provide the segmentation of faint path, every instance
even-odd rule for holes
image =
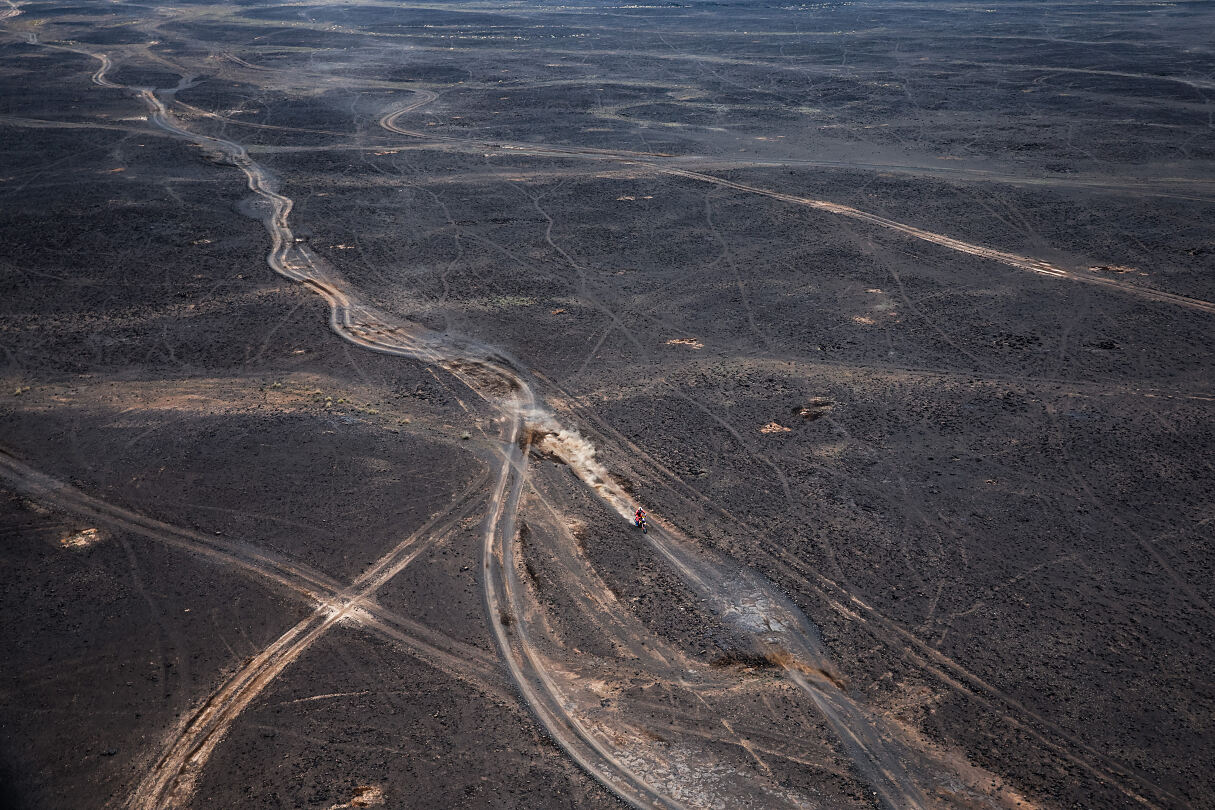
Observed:
[[[162,754],[132,793],[127,803],[128,810],[155,810],[184,807],[193,792],[194,786],[215,747],[224,737],[237,717],[255,700],[270,683],[326,633],[339,623],[352,620],[359,624],[373,595],[428,547],[441,540],[483,500],[483,481],[477,480],[450,505],[384,555],[358,577],[352,585],[319,605],[312,614],[287,631],[264,651],[250,660],[227,680],[180,728],[173,730]]]
[[[774,567],[818,597],[846,619],[859,625],[893,649],[903,649],[909,660],[949,688],[987,708],[997,718],[1037,741],[1046,749],[1101,781],[1113,785],[1136,804],[1149,808],[1186,805],[1176,795],[1158,786],[1147,776],[1090,745],[1010,695],[892,620],[853,593],[845,586],[824,575],[778,543],[764,542],[759,552]],[[738,531],[762,537],[762,531],[741,517],[722,508],[617,430],[568,392],[564,392],[567,402],[601,430],[611,435],[633,455],[670,482],[670,494],[678,493],[734,526]],[[552,380],[545,380],[551,385],[560,389]]]
[[[668,167],[656,167],[657,171],[726,187],[824,211],[875,225],[966,254],[994,261],[1032,273],[1100,286],[1104,288],[1150,300],[1215,314],[1215,303],[1118,281],[1100,276],[1079,273],[1061,268],[1044,261],[970,243],[836,203],[777,192],[686,170]]]
[[[537,434],[544,449],[558,456],[611,509],[626,517],[634,503],[595,459],[593,446],[541,409],[518,365],[493,348],[459,337],[438,334],[366,306],[326,262],[294,238],[287,221],[293,201],[275,191],[267,174],[237,142],[193,133],[175,120],[155,90],[129,87],[147,104],[153,123],[176,136],[224,155],[245,174],[249,187],[270,209],[264,221],[273,241],[268,263],[280,274],[310,286],[330,303],[332,327],[346,340],[369,349],[428,362],[448,371],[506,416],[501,469],[491,500],[493,509],[486,525],[483,553],[485,600],[494,634],[518,688],[556,740],[584,767],[618,795],[638,806],[682,807],[679,782],[653,776],[664,764],[641,761],[651,752],[628,750],[627,742],[589,725],[563,691],[549,665],[528,638],[529,626],[519,619],[527,607],[515,556],[515,515],[526,480],[527,450]],[[781,666],[789,679],[812,698],[858,769],[890,808],[926,806],[920,782],[932,779],[918,760],[846,694],[815,630],[799,609],[758,574],[698,547],[672,527],[657,520],[648,542],[700,597],[720,624],[749,639],[758,651]],[[164,754],[131,798],[132,808],[175,806],[188,797],[192,783],[233,719],[282,671],[335,623],[362,616],[362,602],[416,557],[425,543],[418,533],[397,546],[357,580],[255,658],[224,685],[202,709],[172,736]],[[771,192],[679,169],[642,163],[660,171],[807,205],[876,224],[988,258],[1026,263],[1022,268],[1058,276],[1048,264],[963,243],[843,206]],[[531,148],[530,154],[585,154],[621,160],[615,153]],[[100,86],[119,87],[108,80],[109,58],[96,57],[102,64],[92,79]],[[455,507],[434,520],[457,520],[466,513]],[[440,538],[449,523],[424,527]]]
[[[211,535],[172,525],[93,497],[30,467],[5,450],[0,449],[0,478],[17,492],[35,501],[118,532],[128,532],[167,546],[195,554],[259,580],[268,581],[315,606],[329,605],[339,598],[344,588],[334,580],[310,567],[245,542]],[[386,609],[372,599],[360,605],[362,612],[357,618],[366,628],[403,645],[419,658],[443,672],[473,681],[480,687],[495,690],[498,680],[492,657],[482,650],[454,640],[425,626]],[[475,479],[472,489],[481,488],[490,479],[487,473]]]
[[[177,122],[153,90],[139,89],[155,124],[185,139],[220,150],[246,174],[250,189],[271,205],[265,224],[273,237],[269,263],[279,273],[311,286],[331,303],[331,326],[347,340],[376,351],[422,360],[445,368],[502,413],[509,423],[504,444],[506,457],[493,498],[494,519],[486,536],[484,589],[490,621],[514,681],[540,719],[567,752],[611,790],[637,806],[681,807],[673,794],[649,781],[609,739],[592,729],[574,711],[526,633],[526,624],[506,617],[522,615],[522,592],[514,559],[514,516],[525,481],[526,458],[517,441],[526,422],[530,429],[550,423],[545,432],[558,439],[549,447],[615,511],[627,519],[634,504],[595,460],[589,443],[558,425],[541,407],[514,363],[490,347],[449,335],[438,335],[364,305],[327,262],[295,240],[287,222],[293,201],[273,190],[265,172],[238,143],[190,132]],[[745,633],[757,633],[760,650],[776,649],[785,666],[830,686],[838,706],[852,706],[850,713],[831,707],[821,697],[816,701],[868,780],[877,780],[889,807],[923,807],[923,797],[888,746],[839,688],[837,679],[820,675],[834,670],[809,624],[800,611],[754,574],[705,556],[682,540],[658,530],[650,534],[651,542],[710,604],[722,620]],[[300,640],[284,637],[282,655],[276,652],[258,663],[268,673],[278,672],[278,660],[290,660],[311,643],[313,631],[300,627]],[[175,747],[165,772],[186,768],[188,757]],[[151,776],[145,795],[163,794],[165,782]],[[260,681],[251,677],[241,694],[261,689]],[[243,697],[233,697],[232,706],[247,704]],[[512,638],[506,634],[507,623],[516,628]],[[199,730],[205,746],[212,735]]]
[[[769,198],[857,220],[956,251],[1036,274],[1090,284],[1149,300],[1215,314],[1215,303],[1128,283],[1097,275],[1067,270],[1045,261],[968,242],[837,203],[774,191],[679,167],[674,156],[650,153],[575,147],[556,147],[526,143],[474,141],[448,137],[402,128],[398,122],[399,117],[416,108],[416,103],[403,108],[394,108],[380,118],[380,126],[394,133],[483,151],[487,149],[508,149],[515,153],[552,157],[576,157],[624,162],[651,171],[680,177]]]

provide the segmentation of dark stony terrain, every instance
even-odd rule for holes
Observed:
[[[925,2],[577,4],[178,2],[12,2],[0,7],[0,632],[0,808],[433,807],[1201,808],[1215,806],[1215,354],[1215,10],[1207,3],[1010,2],[988,7]],[[651,513],[647,535],[626,520],[638,504]]]

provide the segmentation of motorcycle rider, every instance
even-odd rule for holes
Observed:
[[[645,522],[646,514],[645,509],[638,507],[635,512],[634,519],[635,526],[640,527]]]

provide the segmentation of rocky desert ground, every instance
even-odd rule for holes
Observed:
[[[6,0],[0,8],[0,640],[0,806],[18,808],[678,807],[683,808],[1200,808],[1215,805],[1213,511],[1215,379],[1215,9],[1207,2],[703,2],[278,2]]]

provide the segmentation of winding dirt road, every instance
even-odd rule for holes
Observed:
[[[189,131],[173,116],[159,93],[150,88],[127,88],[146,104],[151,122],[174,136],[221,154],[244,173],[249,189],[269,207],[264,222],[273,242],[267,261],[277,273],[311,287],[330,303],[332,328],[345,339],[368,349],[423,361],[445,369],[476,393],[506,422],[501,440],[503,460],[485,531],[483,586],[485,601],[498,644],[518,689],[546,728],[574,759],[625,800],[637,806],[691,807],[704,804],[669,764],[635,744],[628,746],[577,709],[577,680],[561,676],[532,639],[527,598],[515,558],[515,517],[527,480],[528,453],[517,443],[522,430],[538,436],[545,450],[559,457],[624,521],[635,505],[595,459],[594,449],[574,430],[562,426],[540,403],[519,365],[494,349],[460,337],[435,333],[367,306],[329,264],[296,240],[288,222],[293,201],[276,191],[267,172],[238,143]],[[655,527],[648,540],[731,629],[751,636],[757,651],[781,662],[793,682],[809,693],[861,772],[889,807],[925,807],[922,791],[905,768],[905,757],[890,751],[881,734],[845,694],[809,620],[760,576],[701,552],[673,529]],[[129,808],[182,807],[208,757],[239,713],[279,674],[331,627],[355,613],[373,592],[410,562],[422,547],[414,536],[390,552],[349,589],[325,603],[228,680],[166,743],[164,752],[130,797]],[[92,80],[101,87],[121,88],[106,77],[112,64],[106,55],[94,55],[101,64]],[[736,796],[779,795],[771,786],[739,784]],[[805,806],[807,797],[786,796],[788,806]],[[412,110],[434,97],[423,96],[407,107]],[[462,517],[472,505],[467,504],[451,518]]]
[[[216,688],[208,700],[168,734],[153,765],[127,799],[131,810],[180,807],[188,803],[198,776],[241,712],[323,635],[342,623],[358,623],[404,643],[421,657],[468,669],[471,677],[493,680],[484,656],[420,632],[418,626],[379,607],[372,597],[430,546],[444,540],[460,521],[483,509],[482,598],[501,658],[519,694],[555,741],[597,781],[638,808],[742,806],[760,796],[766,806],[821,807],[815,798],[780,785],[751,745],[733,730],[743,723],[722,711],[717,739],[742,747],[759,763],[753,771],[721,765],[708,753],[647,737],[647,711],[642,701],[618,696],[608,710],[590,673],[610,669],[611,662],[567,651],[553,637],[542,605],[524,576],[518,516],[528,499],[545,500],[530,476],[532,451],[559,458],[607,512],[620,516],[622,532],[636,504],[599,461],[595,446],[545,404],[525,366],[497,349],[466,337],[437,332],[373,307],[323,258],[294,236],[290,223],[293,201],[279,192],[270,174],[238,142],[194,132],[172,113],[173,91],[120,85],[108,78],[113,66],[108,55],[47,42],[45,46],[89,55],[100,63],[91,80],[100,87],[128,92],[145,104],[151,122],[169,135],[221,156],[241,171],[263,210],[271,247],[266,261],[277,274],[310,287],[329,304],[332,330],[353,345],[441,368],[476,394],[497,425],[495,468],[346,586],[306,567],[243,544],[176,529],[78,493],[0,453],[0,474],[33,496],[215,559],[271,581],[313,603],[316,609]],[[784,685],[806,697],[858,774],[886,808],[929,808],[941,782],[968,781],[853,699],[811,620],[767,579],[728,558],[704,549],[673,525],[658,518],[644,541],[731,636],[745,639],[752,653],[780,668]],[[438,97],[423,90],[408,104],[394,108],[379,120],[384,130],[462,149],[508,149],[526,155],[608,160],[824,211],[1036,274],[1100,285],[1118,292],[1213,313],[1215,304],[1070,271],[1039,260],[975,245],[842,205],[753,187],[679,167],[671,155],[468,141],[406,130],[399,119]],[[692,694],[714,713],[715,694],[766,688],[728,670],[713,671],[628,619],[602,614],[597,623],[638,672],[664,688]],[[579,608],[591,615],[612,613],[612,597],[560,527],[559,505],[544,503],[554,516],[546,539],[568,587],[579,595]],[[998,807],[1005,797],[989,794],[975,801]],[[495,483],[487,496],[480,493],[490,478]]]

